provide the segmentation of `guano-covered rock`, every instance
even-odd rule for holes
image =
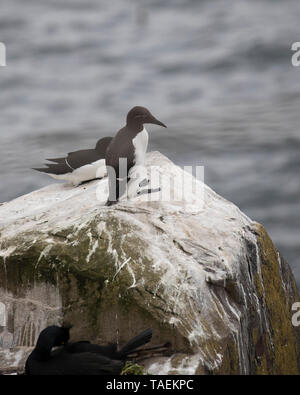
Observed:
[[[100,343],[115,341],[122,343],[147,327],[153,327],[153,344],[172,341],[172,356],[156,357],[145,361],[147,371],[156,374],[299,374],[300,330],[292,325],[292,304],[300,300],[291,270],[274,245],[263,227],[246,216],[233,204],[218,195],[199,180],[192,180],[203,192],[202,196],[194,194],[192,190],[182,200],[159,201],[159,193],[154,194],[149,202],[147,194],[108,208],[104,206],[107,196],[107,179],[75,187],[62,184],[54,184],[11,201],[0,206],[0,300],[3,312],[0,321],[0,368],[4,371],[22,368],[29,349],[34,345],[41,330],[48,325],[67,321],[73,324],[72,339],[87,339]],[[166,179],[179,180],[185,173],[157,151],[147,155],[147,167],[157,166],[162,191],[171,185],[171,195],[176,192],[174,184],[166,184]]]

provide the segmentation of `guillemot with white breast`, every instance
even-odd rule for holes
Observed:
[[[68,181],[69,182],[76,186],[82,183],[96,179],[102,178],[106,176],[105,155],[106,150],[113,138],[111,137],[103,137],[97,143],[95,149],[88,149],[76,151],[68,153],[67,157],[48,159],[47,160],[55,163],[46,164],[47,168],[34,168],[34,170],[45,173],[55,179]]]
[[[144,166],[149,136],[143,124],[155,124],[163,127],[167,127],[152,115],[149,110],[144,107],[136,106],[131,109],[127,115],[126,126],[119,131],[110,143],[106,151],[105,159],[106,163],[109,185],[109,196],[106,205],[109,206],[118,202],[119,198],[125,194],[128,182],[132,179],[136,168]],[[150,193],[155,190],[147,189],[139,193]]]

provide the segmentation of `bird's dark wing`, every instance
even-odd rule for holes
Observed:
[[[111,142],[107,148],[105,157],[106,165],[111,167],[115,169],[117,177],[122,176],[122,174],[119,174],[119,158],[127,158],[127,175],[129,170],[134,164],[134,147],[132,143],[132,137],[126,127],[125,127],[119,131],[115,137]]]
[[[150,341],[152,337],[152,329],[147,329],[128,341],[118,352],[117,349],[117,344],[112,344],[105,346],[101,346],[96,344],[92,344],[87,342],[78,342],[70,343],[65,346],[66,352],[77,353],[89,352],[103,355],[112,359],[118,360],[122,360],[126,359],[127,355],[131,353],[138,348],[144,345]]]
[[[105,137],[98,140],[95,149],[90,149],[74,151],[69,153],[68,154],[67,158],[64,157],[60,158],[50,158],[45,160],[52,162],[59,164],[66,164],[66,158],[69,165],[74,169],[75,169],[85,165],[101,159],[105,159],[106,150],[113,138],[111,137]],[[40,169],[35,168],[34,170],[46,172],[44,168],[38,168]]]
[[[67,162],[73,169],[77,169],[78,168],[97,161],[104,158],[99,155],[95,149],[88,149],[86,150],[82,150],[73,152],[68,154],[67,161]]]
[[[100,156],[104,158],[105,158],[105,156],[107,148],[113,139],[112,137],[105,137],[98,140],[98,141],[96,145],[95,149]]]
[[[46,361],[39,361],[35,359],[30,355],[26,363],[26,374],[31,375],[119,375],[123,368],[124,364],[122,361],[112,360],[101,355],[87,352],[81,353],[69,353],[64,350],[61,352],[56,354]]]
[[[110,205],[116,203],[121,196],[123,196],[126,191],[129,170],[134,166],[134,147],[132,141],[132,135],[127,127],[125,127],[119,131],[109,145],[106,151],[105,160],[107,169],[109,190],[109,197],[106,205]],[[121,158],[122,162],[119,162]]]
[[[103,355],[112,359],[116,359],[117,348],[117,344],[110,344],[106,346],[96,345],[98,344],[92,344],[88,342],[83,342],[79,341],[81,342],[68,343],[65,347],[66,351],[72,353],[76,353],[89,352]]]
[[[62,163],[58,164],[46,164],[47,168],[34,168],[32,169],[40,172],[43,172],[49,174],[63,175],[64,174],[70,173],[72,170],[66,163]]]

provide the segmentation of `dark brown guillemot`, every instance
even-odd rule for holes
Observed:
[[[136,106],[129,111],[127,117],[126,126],[119,131],[110,143],[106,151],[105,158],[109,183],[109,196],[106,205],[109,206],[117,203],[119,199],[126,192],[127,184],[130,180],[130,176],[134,167],[144,166],[145,159],[148,143],[148,133],[144,127],[144,124],[155,124],[163,127],[167,127],[152,115],[149,110],[144,107]],[[154,191],[150,189],[146,189],[147,194]]]
[[[113,137],[104,137],[97,142],[95,149],[88,149],[70,152],[67,157],[50,159],[47,160],[55,163],[46,164],[47,168],[33,168],[40,172],[46,173],[53,178],[60,180],[64,180],[69,182],[76,186],[84,182],[103,177],[106,175],[105,154],[107,148]]]

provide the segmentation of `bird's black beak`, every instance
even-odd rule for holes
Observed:
[[[148,123],[154,124],[167,128],[167,126],[163,123],[158,120],[154,117],[152,116]]]

